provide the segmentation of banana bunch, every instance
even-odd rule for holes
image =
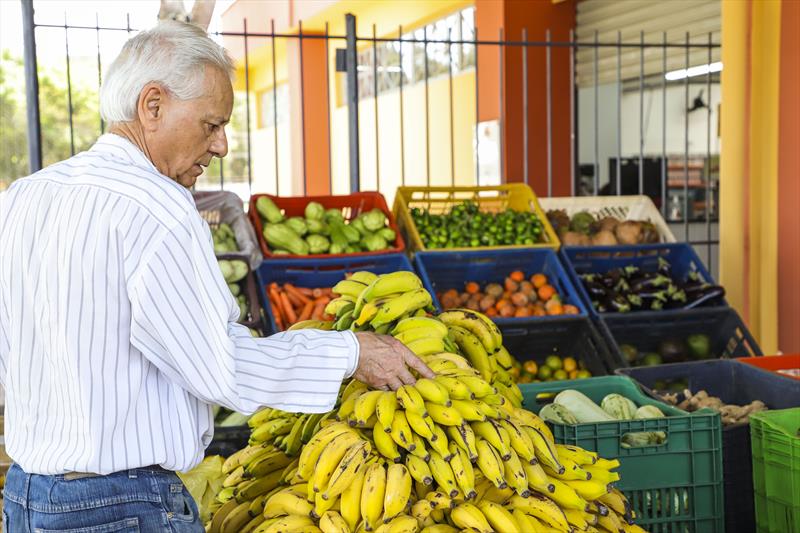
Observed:
[[[423,378],[396,391],[373,390],[355,379],[343,384],[335,411],[322,415],[297,415],[271,409],[260,410],[248,421],[253,430],[249,446],[227,459],[224,468],[227,475],[207,531],[280,532],[453,532],[606,531],[611,533],[640,532],[629,504],[613,485],[618,479],[618,461],[609,461],[578,447],[556,444],[545,421],[521,407],[522,394],[509,373],[515,363],[502,344],[502,336],[491,320],[477,312],[457,308],[432,318],[425,313],[431,298],[421,296],[421,281],[410,271],[379,276],[366,272],[357,272],[333,288],[338,296],[325,311],[336,317],[332,329],[372,330],[392,335],[414,351],[437,375],[432,379]]]

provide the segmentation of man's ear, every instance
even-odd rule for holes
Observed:
[[[145,130],[151,130],[155,129],[162,119],[164,111],[165,96],[165,92],[159,84],[153,83],[148,83],[143,87],[138,101],[137,114],[140,122]]]

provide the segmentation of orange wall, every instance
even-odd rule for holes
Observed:
[[[502,27],[504,40],[522,40],[522,31],[526,28],[528,41],[544,41],[546,32],[549,28],[552,41],[569,41],[569,31],[575,27],[575,0],[569,0],[555,4],[548,0],[476,0],[476,24],[480,40],[497,40]],[[547,176],[547,100],[546,53],[544,47],[527,47],[528,155],[528,182],[540,196],[548,195]],[[523,75],[521,47],[507,46],[502,55],[503,69],[502,84],[504,112],[502,129],[504,145],[502,178],[508,182],[521,182],[525,180],[523,131],[525,118],[523,114]],[[570,178],[570,71],[569,48],[552,48],[551,57],[552,191],[553,196],[569,196],[571,189]],[[499,107],[499,68],[500,54],[496,47],[484,46],[479,52],[479,108],[481,121],[500,118]]]
[[[778,217],[778,258],[779,296],[778,300],[779,334],[779,348],[785,353],[800,353],[800,298],[800,276],[798,272],[800,265],[800,189],[800,3],[794,0],[782,0],[781,31],[778,169],[779,176]]]

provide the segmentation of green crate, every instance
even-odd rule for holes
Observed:
[[[750,417],[756,525],[758,532],[780,533],[800,531],[800,408],[753,413]]]
[[[526,408],[536,413],[561,390],[572,389],[580,391],[598,404],[606,394],[618,393],[628,397],[638,405],[656,405],[668,418],[616,421],[571,425],[551,424],[556,442],[580,446],[608,459],[619,459],[621,479],[616,484],[629,500],[637,516],[637,523],[650,532],[677,533],[690,532],[707,533],[724,531],[724,489],[723,484],[721,426],[719,413],[703,410],[690,414],[646,396],[632,379],[620,375],[576,380],[520,385]],[[623,435],[633,432],[656,432],[666,432],[667,440],[664,444],[635,448],[626,448],[621,445]]]

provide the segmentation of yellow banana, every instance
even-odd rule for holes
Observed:
[[[529,484],[525,470],[519,458],[515,452],[511,450],[509,459],[504,461],[504,466],[505,478],[509,484],[515,491],[519,495],[524,497],[530,494],[529,487],[528,489]]]
[[[272,518],[284,515],[297,515],[310,516],[313,510],[313,505],[307,501],[305,497],[299,496],[287,488],[278,492],[268,499],[265,505],[264,512],[265,518]]]
[[[412,431],[412,443],[413,449],[409,451],[409,453],[427,462],[430,458],[430,453],[426,445],[426,441],[420,436]]]
[[[397,403],[397,397],[395,393],[390,391],[385,391],[378,399],[376,403],[375,413],[382,429],[387,432],[391,431],[394,414],[398,406]]]
[[[629,503],[622,493],[618,489],[613,489],[603,494],[597,498],[600,502],[618,514],[623,516],[628,514],[631,508]]]
[[[383,506],[384,514],[384,522],[387,522],[405,510],[408,505],[411,496],[412,478],[406,466],[402,464],[393,464],[388,467],[386,479],[386,487]]]
[[[240,502],[250,501],[270,491],[279,486],[284,472],[280,470],[275,471],[258,478],[238,484],[234,491],[234,497]]]
[[[449,458],[448,440],[445,431],[442,426],[435,424],[432,427],[433,433],[433,437],[427,441],[430,448],[434,450],[445,458]]]
[[[239,533],[242,528],[252,519],[248,512],[250,501],[238,505],[229,513],[222,522],[220,529],[221,533]]]
[[[554,445],[545,437],[541,431],[530,426],[523,426],[523,430],[527,432],[534,445],[537,459],[543,465],[549,467],[553,472],[564,473],[566,469],[559,461]]]
[[[347,424],[340,422],[336,422],[323,428],[303,447],[299,458],[297,476],[302,480],[309,480],[319,458],[321,453],[332,440],[342,434],[347,432],[355,434],[354,432]]]
[[[420,394],[424,401],[446,406],[449,406],[450,398],[447,389],[441,384],[433,379],[425,378],[421,378],[416,381],[414,387]]]
[[[247,446],[229,456],[224,462],[222,468],[222,474],[228,474],[234,470],[239,466],[247,463],[251,459],[259,455],[270,452],[275,448],[270,445],[261,445]]]
[[[406,410],[405,415],[410,426],[413,431],[420,436],[426,439],[431,439],[433,436],[433,431],[427,421],[432,420],[429,416],[424,418],[414,412]]]
[[[367,285],[369,285],[377,279],[378,275],[368,271],[357,271],[352,274],[349,279],[351,279]]]
[[[431,338],[437,338],[441,340],[446,334],[443,335],[436,329],[425,327],[420,327],[392,334],[395,338],[404,344],[408,345],[408,344],[419,340]]]
[[[460,327],[468,331],[480,341],[486,352],[493,353],[497,351],[502,345],[502,334],[494,323],[487,317],[478,312],[465,309],[452,309],[442,313],[437,317],[450,328],[453,326]]]
[[[510,371],[514,367],[515,363],[515,359],[507,350],[504,346],[500,345],[499,349],[494,353],[495,358],[498,364],[505,370]]]
[[[338,502],[337,498],[324,499],[321,493],[314,493],[314,506],[311,515],[313,519],[318,520],[326,512],[330,510],[335,510],[336,505]]]
[[[447,326],[442,322],[433,318],[425,317],[409,317],[398,322],[391,332],[392,335],[396,335],[405,332],[419,329],[425,331],[430,331],[440,337],[444,337],[448,334]]]
[[[304,533],[308,532],[319,531],[314,525],[310,517],[301,515],[290,515],[278,517],[275,521],[271,522],[265,528],[263,523],[254,533]]]
[[[388,301],[382,305],[376,315],[370,323],[375,328],[388,324],[405,314],[410,313],[427,306],[431,305],[432,301],[430,293],[425,288],[419,288],[404,293]]]
[[[432,451],[429,463],[431,472],[440,490],[448,494],[451,498],[455,498],[460,493],[456,482],[454,473],[449,462],[444,459],[438,452]]]
[[[540,431],[545,439],[550,443],[551,447],[555,448],[555,442],[551,430],[541,418],[529,411],[519,408],[514,408],[514,415],[521,421],[523,426],[529,426]]]
[[[609,471],[598,467],[595,465],[584,465],[583,470],[591,475],[591,479],[600,482],[607,484],[620,480],[620,475],[616,472]]]
[[[549,475],[551,475],[563,481],[576,480],[588,480],[592,479],[592,475],[572,460],[567,458],[561,458],[559,455],[559,461],[565,469],[564,473],[559,473],[550,469],[550,467],[546,465],[546,469]]]
[[[431,485],[433,481],[431,470],[428,464],[422,458],[409,454],[406,456],[405,463],[410,474],[414,480],[425,485]]]
[[[412,412],[421,417],[427,416],[427,412],[423,398],[417,389],[409,385],[402,385],[396,392],[397,400],[400,406],[404,408],[406,412]]]
[[[438,375],[433,379],[446,389],[450,398],[455,399],[469,400],[475,397],[471,390],[461,381],[457,378]],[[432,402],[435,403],[442,403],[440,402]]]
[[[452,441],[456,443],[459,447],[466,451],[471,461],[476,461],[478,456],[475,444],[475,435],[473,429],[467,424],[465,423],[459,426],[451,426],[447,427],[447,433]]]
[[[524,498],[516,494],[509,499],[508,506],[514,509],[519,509],[527,514],[529,514],[542,521],[548,526],[563,531],[568,531],[570,528],[566,517],[560,507],[550,499],[533,492],[530,496]]]
[[[357,474],[364,465],[371,450],[371,445],[366,441],[362,441],[349,449],[340,462],[322,494],[323,499],[328,499],[335,498],[341,494],[353,480]]]
[[[357,444],[362,441],[357,434],[352,432],[341,434],[332,440],[325,448],[320,455],[311,478],[309,482],[313,488],[313,492],[322,492],[327,486],[337,467],[342,459],[352,446]]]
[[[439,404],[429,403],[425,402],[425,407],[432,420],[438,424],[445,426],[456,426],[461,425],[465,420],[458,410],[452,407],[446,407]]]
[[[392,462],[397,462],[401,460],[401,455],[396,444],[391,435],[387,433],[377,425],[372,430],[373,441],[379,453],[388,460]]]
[[[399,409],[395,411],[392,422],[391,436],[397,445],[409,451],[413,450],[415,446],[413,442],[412,431],[408,423],[405,413],[405,411]]]
[[[482,378],[477,376],[461,376],[460,379],[470,390],[474,397],[479,399],[489,395],[497,393],[497,390],[488,382]]]
[[[245,470],[243,466],[240,466],[235,469],[224,479],[222,484],[223,488],[230,488],[234,487],[240,483],[245,480],[244,474]]]
[[[571,460],[580,465],[589,465],[596,464],[598,459],[597,453],[588,451],[576,446],[560,444],[555,445],[559,458],[571,459]]]
[[[361,425],[366,424],[367,420],[376,412],[376,405],[379,398],[384,395],[384,391],[379,391],[369,391],[362,394],[355,400],[353,414],[356,420],[356,425]]]
[[[485,477],[491,481],[499,488],[505,488],[507,485],[504,475],[504,468],[502,460],[500,456],[494,448],[484,438],[478,438],[476,442],[477,454],[478,454],[477,465]]]
[[[582,511],[585,511],[587,507],[587,502],[573,489],[561,480],[554,478],[550,478],[550,482],[554,485],[555,490],[547,495],[551,499],[557,503],[562,509],[574,509]]]
[[[574,509],[565,509],[564,513],[567,518],[569,524],[570,524],[581,530],[585,530],[588,526],[587,522],[584,518],[582,512],[578,511]]]
[[[377,527],[381,516],[383,512],[387,481],[386,471],[382,465],[378,463],[372,463],[367,469],[361,494],[360,509],[366,528],[371,531]]]
[[[372,302],[368,302],[363,305],[358,316],[353,324],[358,327],[360,327],[366,324],[372,320],[378,314],[379,308],[376,304]]]
[[[514,509],[512,513],[515,520],[523,532],[538,532],[544,530],[542,524],[519,509]]]
[[[503,460],[507,460],[510,456],[510,437],[507,431],[493,421],[489,420],[484,422],[473,422],[470,424],[475,434],[481,437],[490,443],[499,453]]]
[[[619,467],[620,463],[618,459],[610,460],[598,457],[593,465],[598,468],[605,470],[613,470]]]
[[[498,424],[506,430],[510,438],[509,442],[511,447],[523,461],[530,462],[535,459],[535,447],[528,434],[515,424],[514,420],[507,420],[499,419]]]
[[[335,298],[328,303],[323,311],[328,315],[338,317],[339,317],[342,312],[348,310],[352,310],[355,305],[353,301],[349,299],[339,298]]]
[[[417,519],[411,516],[402,514],[397,516],[376,531],[376,533],[417,533],[419,525]]]
[[[555,486],[550,481],[550,479],[547,474],[543,469],[540,464],[536,463],[523,462],[522,465],[528,480],[529,487],[541,493],[546,495],[555,491]]]
[[[351,529],[340,513],[328,510],[324,513],[320,519],[319,526],[322,533],[350,533]]]
[[[261,477],[277,470],[280,471],[293,462],[293,458],[278,450],[279,451],[262,456],[251,462],[245,467],[244,476],[247,479]]]
[[[450,516],[453,523],[460,528],[481,533],[494,533],[493,529],[480,509],[471,503],[465,502],[455,507],[451,512]]]
[[[362,296],[364,301],[369,302],[379,298],[398,293],[404,293],[423,288],[422,282],[418,276],[413,272],[407,271],[397,271],[395,272],[379,275],[367,288]]]
[[[524,533],[517,522],[509,511],[499,504],[487,500],[483,500],[477,504],[484,515],[494,530],[501,533]]]
[[[340,498],[340,513],[347,523],[350,530],[354,531],[361,520],[361,502],[362,488],[364,485],[365,474],[370,465],[365,466],[367,467],[362,467],[356,475],[351,484],[345,489]]]
[[[429,501],[433,510],[449,510],[455,507],[456,503],[451,497],[440,490],[429,492],[424,498]]]
[[[462,353],[464,353],[473,367],[479,371],[482,378],[487,381],[492,382],[494,374],[490,359],[486,349],[479,339],[470,332],[463,328],[455,325],[449,325],[448,328],[450,334]]]
[[[452,400],[452,408],[456,409],[464,420],[471,421],[485,421],[487,418],[486,414],[478,407],[478,400],[473,400],[469,401],[463,400]]]
[[[455,477],[456,482],[465,499],[474,499],[477,495],[475,488],[475,477],[473,467],[469,459],[467,452],[451,442],[449,445],[451,456],[449,463]]]
[[[436,525],[428,526],[423,528],[420,533],[459,533],[459,530],[453,527],[448,524],[434,524]]]
[[[420,357],[441,352],[445,350],[445,346],[442,339],[435,337],[426,337],[405,343],[407,348],[416,355]]]
[[[351,278],[349,279],[341,280],[331,289],[333,293],[338,295],[349,296],[353,298],[358,298],[365,289],[367,289],[367,285]]]

